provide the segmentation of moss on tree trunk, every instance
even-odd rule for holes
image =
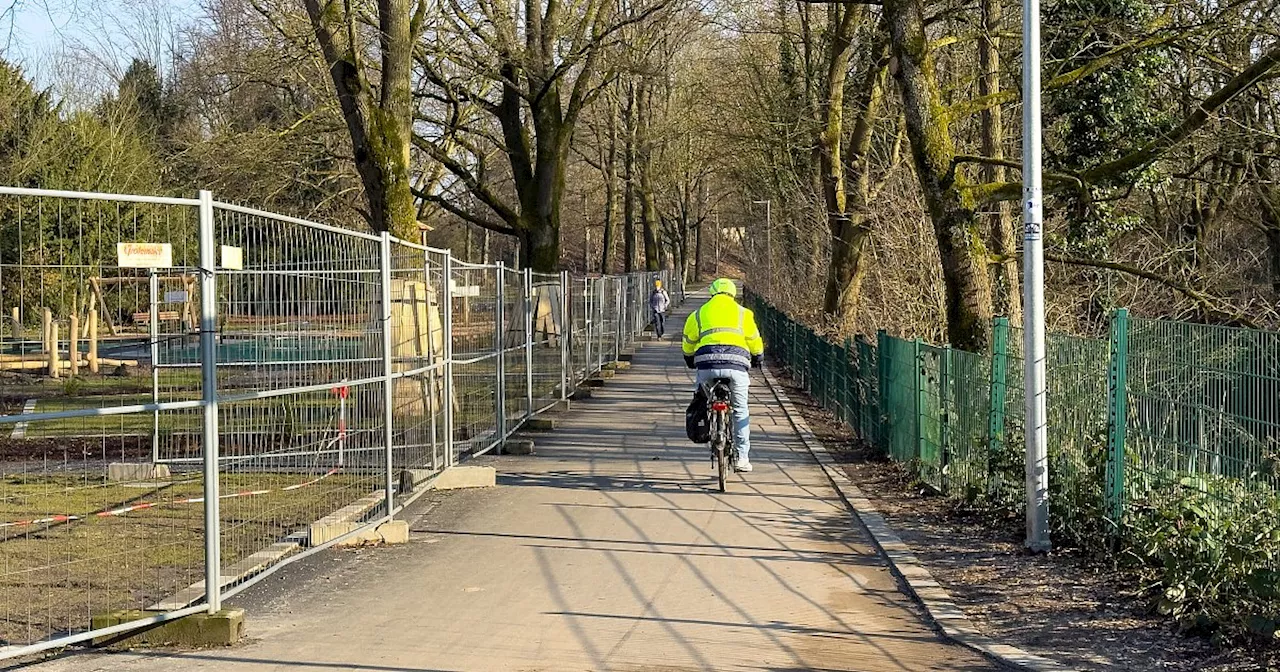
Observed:
[[[884,7],[895,65],[894,75],[899,85],[915,169],[933,227],[944,276],[948,337],[953,347],[981,353],[989,344],[993,312],[987,251],[979,220],[971,203],[963,196],[953,164],[955,152],[950,132],[947,110],[942,103],[924,29],[923,7],[919,0],[885,0]]]

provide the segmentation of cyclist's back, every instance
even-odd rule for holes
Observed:
[[[731,280],[720,278],[711,284],[712,297],[685,321],[682,349],[687,366],[697,369],[697,381],[700,386],[717,379],[729,380],[732,388],[735,440],[738,456],[737,471],[748,472],[752,470],[749,454],[750,447],[748,395],[750,366],[759,366],[764,347],[752,312],[736,303],[737,288]]]

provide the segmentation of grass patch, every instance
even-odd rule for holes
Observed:
[[[203,481],[180,473],[164,484],[119,484],[85,476],[19,474],[0,478],[0,523],[66,514],[82,515],[143,501],[162,505],[115,517],[91,517],[82,521],[2,529],[0,538],[0,645],[32,642],[54,634],[86,629],[92,615],[118,609],[143,608],[203,578],[203,504],[165,504],[202,495]],[[287,492],[281,489],[317,478],[319,473],[225,473],[220,480],[223,495],[269,489],[270,494],[221,500],[223,566],[228,566],[380,487],[378,477],[338,473],[312,485]]]

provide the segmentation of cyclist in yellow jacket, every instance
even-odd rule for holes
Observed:
[[[714,281],[710,287],[711,297],[705,304],[688,317],[684,325],[682,350],[687,367],[697,369],[697,381],[700,386],[715,379],[726,379],[731,382],[732,396],[732,410],[735,427],[735,443],[738,453],[737,472],[750,472],[753,468],[749,458],[750,445],[748,395],[750,380],[748,371],[751,367],[760,368],[764,346],[752,311],[736,303],[737,288],[731,280],[723,278]]]

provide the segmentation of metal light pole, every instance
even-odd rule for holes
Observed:
[[[1023,284],[1026,321],[1024,325],[1024,372],[1027,505],[1026,509],[1027,547],[1034,552],[1044,552],[1050,549],[1048,525],[1049,507],[1047,442],[1044,301],[1044,262],[1042,238],[1043,220],[1043,192],[1041,178],[1041,91],[1040,60],[1040,0],[1023,0],[1023,144],[1024,280]]]
[[[753,201],[753,204],[763,204],[766,209],[766,249],[768,276],[768,287],[771,295],[773,294],[774,284],[774,259],[772,254],[771,233],[772,229],[771,222],[771,199]]]

